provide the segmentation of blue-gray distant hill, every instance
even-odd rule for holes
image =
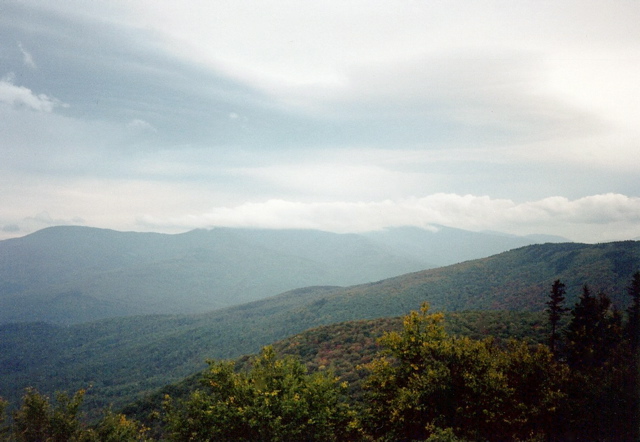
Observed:
[[[269,230],[218,228],[173,235],[153,233],[124,232],[86,227],[65,226],[48,228],[21,238],[0,241],[0,323],[35,321],[59,323],[78,323],[102,318],[146,314],[198,313],[261,299],[296,288],[317,285],[346,286],[379,280],[398,275],[490,255],[540,241],[530,238],[471,232],[441,227],[434,231],[412,228],[398,228],[364,234],[339,234],[310,230]]]

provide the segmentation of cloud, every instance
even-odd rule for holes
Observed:
[[[16,233],[20,231],[20,229],[19,225],[15,224],[7,224],[2,227],[2,232],[11,233]]]
[[[36,69],[38,67],[37,66],[32,56],[23,46],[21,42],[18,42],[17,44],[20,51],[22,53],[24,65],[32,69]]]
[[[25,221],[42,225],[46,226],[61,225],[81,225],[85,223],[83,219],[79,217],[74,217],[70,219],[60,218],[52,218],[50,214],[46,210],[33,216],[27,217],[23,220]]]
[[[171,230],[213,225],[292,226],[348,231],[404,224],[424,226],[437,223],[472,229],[506,230],[515,233],[553,233],[579,239],[637,237],[637,147],[640,140],[637,78],[640,9],[632,2],[601,3],[572,0],[542,3],[390,0],[373,5],[363,2],[266,0],[258,6],[230,0],[179,2],[163,0],[75,2],[9,1],[0,15],[0,46],[14,50],[5,53],[6,69],[17,73],[0,79],[0,187],[4,194],[0,225],[22,225],[24,218],[47,209],[62,221],[78,214],[93,225],[131,230],[147,223]]]
[[[616,194],[595,195],[572,200],[562,197],[552,197],[530,202],[517,203],[509,199],[496,199],[484,196],[448,194],[441,193],[419,198],[411,198],[366,202],[313,202],[309,203],[274,199],[257,203],[252,202],[230,207],[217,207],[203,214],[163,219],[151,216],[139,217],[140,224],[150,226],[178,226],[191,228],[220,226],[241,227],[317,229],[338,232],[357,232],[377,230],[397,226],[416,226],[426,228],[435,224],[473,230],[499,229],[516,234],[537,233],[561,234],[570,237],[576,237],[576,227],[587,233],[575,239],[585,241],[598,240],[605,237],[593,237],[591,231],[599,229],[602,224],[615,224],[623,228],[625,234],[632,232],[640,233],[640,198]],[[618,232],[609,232],[608,239],[615,239]]]
[[[153,125],[146,121],[141,119],[134,119],[129,122],[127,126],[132,129],[137,131],[148,132],[152,132],[156,134],[157,130]]]
[[[25,108],[36,111],[43,112],[52,112],[54,108],[59,106],[64,107],[69,106],[54,98],[50,97],[44,94],[36,94],[26,87],[15,85],[12,80],[13,75],[8,75],[0,80],[0,103],[4,103],[17,108]]]
[[[47,227],[67,225],[87,225],[84,219],[78,216],[67,218],[55,218],[50,215],[48,211],[43,211],[31,216],[25,217],[18,222],[4,225],[0,232],[6,234],[3,236],[12,237],[18,233],[27,234]],[[0,233],[0,239],[4,239],[2,236]]]

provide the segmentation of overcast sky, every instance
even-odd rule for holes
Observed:
[[[0,2],[0,239],[23,235],[51,225],[70,224],[139,231],[176,232],[218,226],[313,228],[338,232],[357,232],[404,225],[427,227],[436,224],[472,230],[494,230],[517,234],[550,233],[585,243],[640,238],[640,1],[625,1],[279,1],[210,0],[196,1],[4,1]]]

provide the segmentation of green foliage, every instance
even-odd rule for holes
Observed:
[[[235,373],[232,362],[211,361],[203,380],[204,387],[194,392],[187,400],[173,401],[169,396],[165,402],[167,428],[171,440],[183,441],[192,440],[265,440],[276,441],[299,440],[317,440],[321,441],[342,440],[348,436],[351,429],[350,424],[353,417],[342,393],[345,386],[338,384],[337,378],[326,372],[319,372],[309,375],[301,362],[291,358],[277,359],[273,347],[266,347],[254,361],[251,371]]]
[[[26,390],[20,408],[13,413],[13,427],[0,427],[0,434],[2,440],[32,442],[125,442],[148,441],[147,435],[148,430],[137,422],[127,419],[123,414],[115,414],[109,410],[94,428],[88,428],[81,418],[79,411],[85,395],[85,390],[80,390],[71,397],[64,393],[57,393],[55,404],[51,403],[49,398],[30,388]],[[4,418],[3,413],[7,403],[0,399],[0,417]]]
[[[531,349],[528,344],[512,342],[505,350],[500,348],[490,339],[479,341],[463,337],[450,337],[444,330],[442,314],[428,314],[428,305],[424,304],[419,312],[412,312],[405,318],[403,331],[386,333],[380,341],[385,348],[384,354],[368,365],[371,375],[366,384],[368,391],[369,416],[364,425],[374,436],[392,440],[416,440],[430,438],[436,429],[451,429],[456,436],[474,439],[513,440],[543,433],[557,403],[561,397],[557,387],[564,377],[562,368],[554,363],[551,353],[543,345]]]
[[[357,367],[372,361],[381,348],[377,341],[385,332],[402,330],[402,317],[344,322],[313,328],[274,343],[273,346],[279,356],[289,356],[297,359],[307,367],[310,373],[330,369],[344,382],[348,383],[346,394],[355,402],[362,402],[362,384],[368,372]],[[461,312],[445,313],[445,329],[450,334],[466,336],[475,339],[494,338],[497,343],[505,342],[512,338],[529,340],[538,343],[546,342],[547,336],[546,324],[543,312],[535,312],[484,311],[486,312]],[[179,383],[166,386],[143,399],[131,404],[124,409],[126,413],[154,428],[158,425],[157,420],[147,418],[153,411],[161,408],[164,395],[168,394],[173,398],[185,398],[198,387],[199,374],[185,379]],[[243,356],[237,361],[236,370],[250,370],[252,356]]]
[[[78,414],[85,392],[81,389],[72,398],[62,392],[57,395],[55,405],[50,404],[49,398],[41,395],[33,389],[28,389],[23,398],[22,406],[14,413],[14,434],[18,441],[57,441],[61,442],[78,440],[80,435],[80,425],[78,419]]]
[[[81,442],[143,442],[153,440],[148,437],[149,429],[141,425],[137,422],[129,419],[123,414],[115,413],[110,410],[108,410],[100,422],[93,428],[84,431],[81,438]]]
[[[8,439],[9,429],[5,422],[6,418],[6,410],[8,406],[8,402],[0,397],[0,440]]]
[[[155,428],[154,438],[165,440],[411,440],[449,441],[582,440],[625,441],[638,440],[637,416],[638,406],[637,360],[622,317],[603,293],[596,297],[585,287],[564,334],[574,342],[563,346],[556,356],[541,342],[545,340],[544,313],[480,312],[449,314],[435,313],[429,313],[428,304],[404,317],[343,323],[313,329],[264,349],[258,356],[237,361],[211,361],[198,386],[192,389],[193,377],[183,385],[167,389],[163,413],[147,403],[144,409],[164,418],[163,426]],[[4,431],[9,440],[150,441],[150,431],[137,422],[110,411],[89,429],[78,417],[84,391],[70,397],[59,394],[55,405],[33,390],[28,390],[20,409],[14,413],[13,433]],[[365,397],[346,385],[359,355],[368,372]],[[524,338],[529,327],[531,340],[506,339],[511,333]]]

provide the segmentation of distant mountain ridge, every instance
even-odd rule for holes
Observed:
[[[0,323],[38,321],[61,323],[75,323],[110,317],[150,314],[179,313],[198,313],[261,299],[300,287],[319,285],[346,286],[379,280],[406,273],[486,256],[536,242],[529,238],[470,232],[442,227],[436,232],[415,228],[400,228],[364,234],[339,234],[310,230],[271,230],[218,228],[173,235],[154,233],[125,232],[76,226],[47,228],[21,238],[0,241]]]

